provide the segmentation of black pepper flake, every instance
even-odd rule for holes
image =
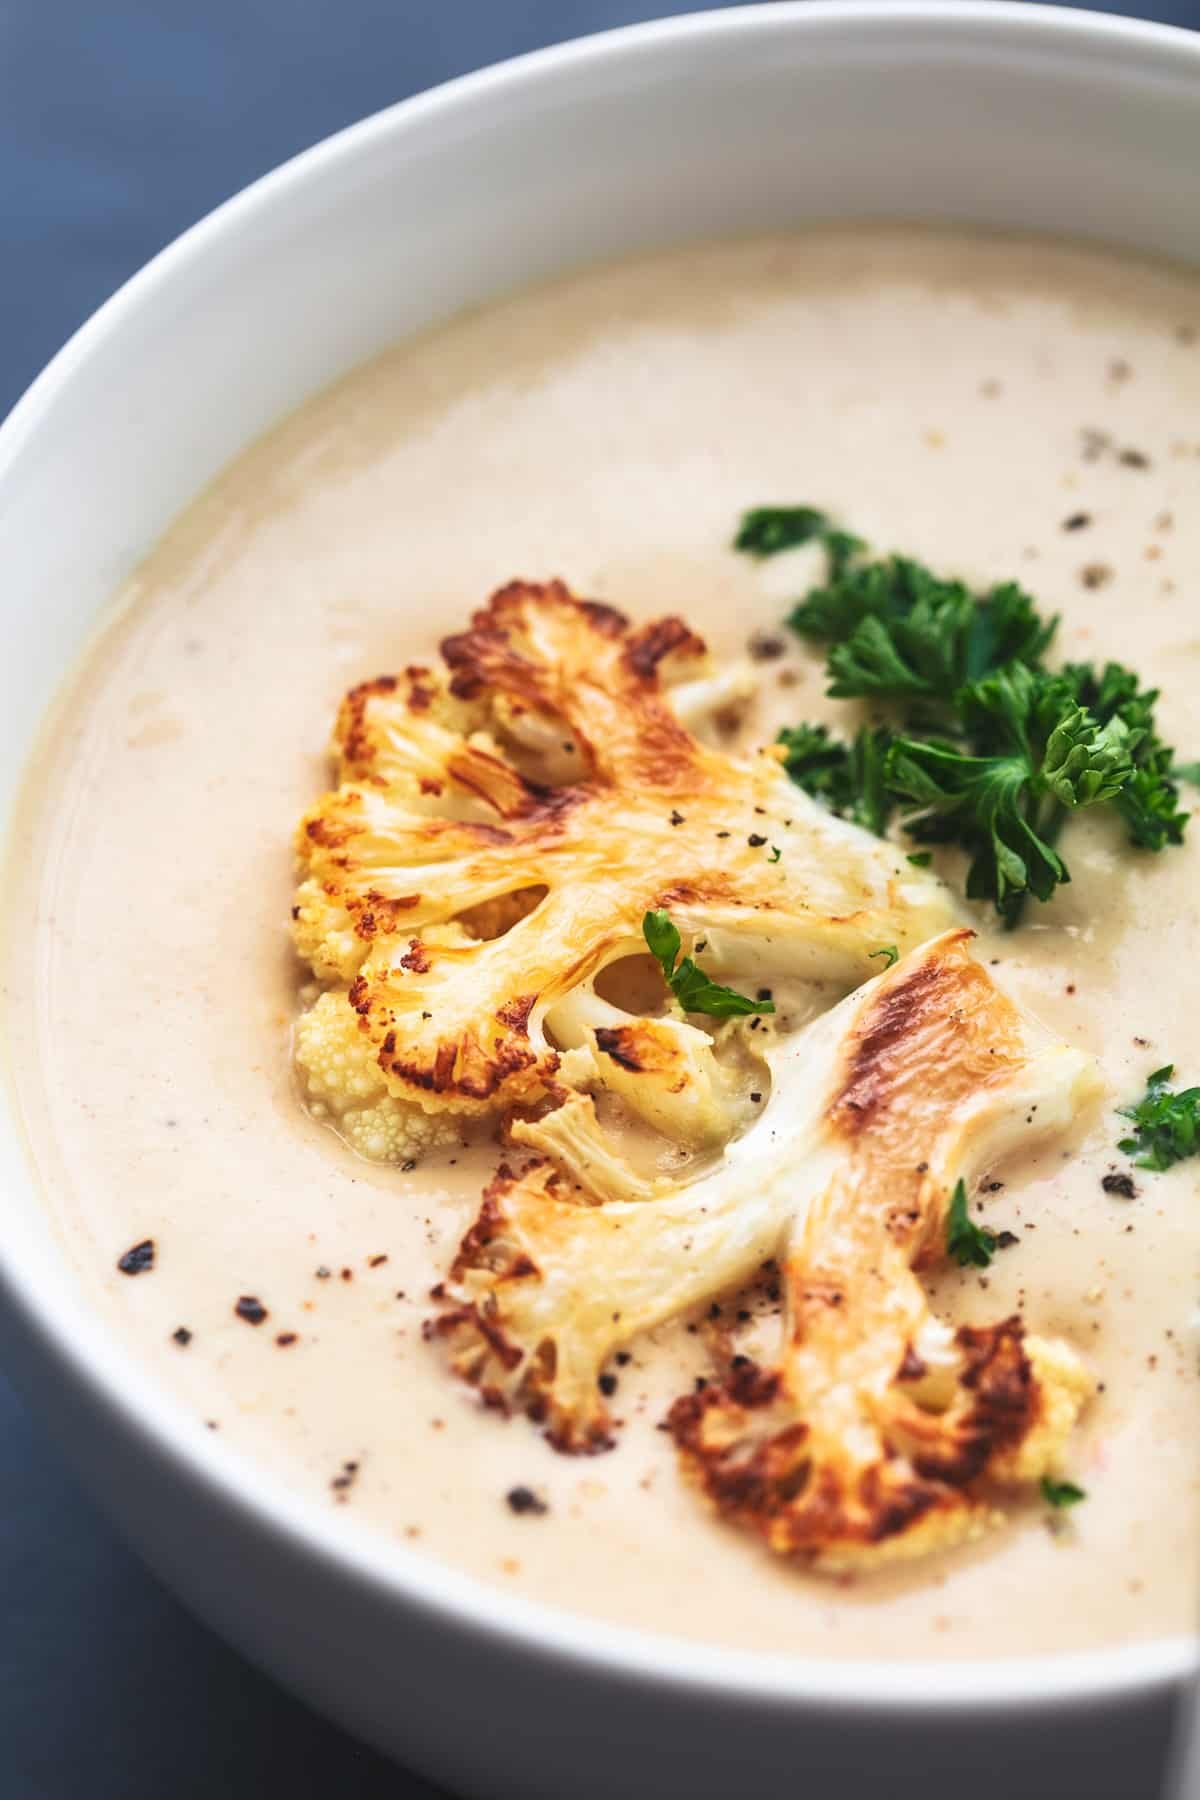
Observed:
[[[763,835],[756,833],[751,833],[747,839],[748,845],[753,848],[758,848],[764,846],[768,839]]]
[[[518,1485],[509,1490],[506,1496],[506,1502],[510,1510],[518,1516],[540,1516],[546,1514],[549,1510],[547,1502],[528,1486]]]
[[[316,1278],[320,1280],[326,1280],[330,1278],[332,1272],[328,1266],[320,1265],[315,1272]]]
[[[995,1246],[999,1249],[1006,1249],[1018,1245],[1020,1241],[1019,1235],[1006,1229],[995,1235]]]
[[[786,644],[782,638],[772,633],[760,631],[754,633],[748,641],[747,649],[751,659],[760,662],[777,660],[785,654]]]
[[[287,1331],[277,1334],[275,1341],[277,1346],[286,1348],[295,1344],[298,1340],[298,1334],[293,1331]]]
[[[626,1366],[631,1362],[632,1358],[631,1353],[625,1350],[618,1350],[615,1355],[615,1361],[621,1366]]]
[[[193,1333],[187,1327],[179,1326],[172,1334],[172,1341],[181,1347],[186,1347],[192,1341]]]
[[[756,998],[760,1001],[766,1001],[773,999],[773,990],[769,987],[761,987],[756,990]]]
[[[403,1161],[400,1166],[401,1172],[411,1172],[417,1167],[416,1159],[410,1158]]]
[[[1144,470],[1150,467],[1150,458],[1142,451],[1132,448],[1125,448],[1119,452],[1118,460],[1121,465],[1140,470]]]
[[[1081,511],[1071,514],[1063,521],[1062,530],[1070,532],[1077,531],[1088,527],[1092,521],[1090,514]]]
[[[916,1165],[916,1173],[923,1174],[928,1172],[929,1166],[928,1161],[922,1161]]]
[[[1113,571],[1110,565],[1100,563],[1092,563],[1084,566],[1080,571],[1080,579],[1085,588],[1096,589],[1107,584],[1112,579]]]
[[[134,1276],[152,1269],[155,1263],[156,1249],[155,1241],[148,1238],[137,1243],[127,1250],[118,1258],[116,1266],[123,1274]]]
[[[1104,1175],[1101,1180],[1101,1187],[1106,1193],[1130,1200],[1137,1198],[1138,1190],[1130,1173],[1126,1171],[1113,1171]]]
[[[341,1466],[341,1471],[331,1479],[330,1486],[339,1502],[344,1503],[357,1477],[360,1465],[357,1460],[345,1460]]]
[[[718,830],[715,835],[719,839],[727,839],[731,834],[729,830]]]
[[[268,1310],[256,1296],[244,1295],[238,1298],[234,1306],[235,1315],[252,1326],[260,1326],[269,1316]]]
[[[351,1268],[347,1267],[343,1267],[340,1272],[340,1277],[345,1282],[353,1281],[353,1272]]]
[[[679,812],[677,808],[673,808],[669,818],[669,822],[674,828],[685,822],[685,815]]]
[[[617,1391],[618,1377],[610,1372],[604,1372],[599,1375],[597,1384],[600,1391],[605,1397],[610,1397]]]
[[[373,1269],[382,1266],[388,1262],[388,1255],[385,1253],[379,1253],[368,1258],[368,1267]]]
[[[763,1097],[761,1092],[755,1091],[750,1093],[749,1098],[751,1103],[756,1104],[760,1104]]]

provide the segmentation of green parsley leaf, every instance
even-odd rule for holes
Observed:
[[[778,846],[771,844],[767,861],[771,863],[777,863],[781,860],[782,852]]]
[[[1132,844],[1155,852],[1182,842],[1189,815],[1179,807],[1177,780],[1188,779],[1188,765],[1177,766],[1173,749],[1163,743],[1156,730],[1154,710],[1159,690],[1142,690],[1137,675],[1122,665],[1109,662],[1098,673],[1092,664],[1067,664],[1061,674],[1071,685],[1077,700],[1103,724],[1118,720],[1129,728],[1133,766],[1131,777],[1114,798],[1114,806],[1126,824]]]
[[[1043,1498],[1050,1507],[1057,1509],[1066,1509],[1074,1506],[1086,1499],[1086,1491],[1070,1481],[1059,1481],[1045,1475],[1039,1485]]]
[[[1200,787],[1200,760],[1186,764],[1172,763],[1172,775],[1194,786]]]
[[[885,971],[899,961],[899,951],[893,943],[868,952],[869,958],[883,957],[887,959],[884,964]]]
[[[803,725],[782,729],[777,740],[785,749],[784,767],[795,783],[835,812],[881,836],[896,805],[885,789],[883,779],[884,757],[892,735],[886,730],[864,726],[849,743],[831,737],[825,725]]]
[[[668,985],[685,1012],[697,1012],[719,1017],[774,1013],[774,1001],[753,999],[715,982],[706,976],[690,955],[677,960],[682,946],[680,933],[665,910],[657,909],[645,913],[643,920],[643,935],[650,952],[658,961]]]
[[[807,506],[756,507],[743,515],[733,544],[734,548],[758,559],[764,559],[817,540],[824,546],[832,568],[840,572],[865,545],[855,536],[836,527],[828,515],[819,509]]]
[[[965,1184],[961,1179],[956,1183],[947,1217],[946,1243],[947,1253],[962,1266],[989,1267],[998,1244],[994,1233],[983,1227],[978,1226],[970,1219]]]
[[[828,586],[814,590],[793,608],[787,622],[799,635],[829,640],[830,696],[892,699],[918,697],[949,701],[958,687],[1016,659],[1036,668],[1055,634],[1058,618],[1042,619],[1031,597],[1013,583],[1002,584],[975,598],[961,581],[940,579],[912,559],[897,557],[833,571]]]
[[[1134,1156],[1136,1166],[1161,1173],[1189,1156],[1200,1154],[1200,1086],[1173,1092],[1168,1086],[1174,1072],[1174,1065],[1166,1065],[1149,1075],[1145,1096],[1134,1105],[1118,1109],[1120,1116],[1130,1119],[1135,1125],[1135,1133],[1120,1140],[1118,1146],[1125,1154]]]
[[[920,852],[907,855],[906,860],[912,865],[919,868],[928,868],[932,862],[932,852]]]
[[[884,765],[884,787],[908,803],[909,829],[919,840],[958,842],[971,856],[966,885],[969,898],[991,899],[1005,918],[1011,920],[1026,893],[1045,901],[1070,875],[1053,844],[1066,812],[1113,798],[1130,777],[1133,734],[1124,721],[1114,717],[1104,726],[1071,699],[1066,685],[1057,677],[1017,664],[960,689],[959,704],[975,743],[990,753],[971,756],[955,743],[902,737],[889,746]]]

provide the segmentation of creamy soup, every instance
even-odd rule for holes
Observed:
[[[326,728],[346,686],[424,656],[502,581],[553,575],[640,618],[678,610],[727,658],[778,621],[814,571],[805,551],[757,566],[728,548],[739,512],[767,501],[819,503],[870,540],[984,584],[1013,575],[1062,616],[1061,654],[1125,660],[1162,688],[1160,729],[1188,757],[1200,756],[1200,628],[1192,586],[1200,549],[1200,285],[1182,272],[1046,243],[872,228],[695,248],[587,272],[467,316],[360,369],[251,448],[179,519],[133,579],[55,713],[29,781],[11,858],[5,980],[13,1079],[45,1197],[88,1296],[198,1418],[329,1508],[337,1530],[379,1532],[506,1590],[619,1622],[726,1644],[831,1657],[975,1657],[1065,1650],[1191,1631],[1199,1568],[1200,1441],[1194,1332],[1200,1211],[1195,1162],[1137,1176],[1134,1199],[1102,1189],[1122,1129],[1114,1111],[1164,1062],[1200,1081],[1200,827],[1185,848],[1139,855],[1099,816],[1067,828],[1072,884],[1011,935],[985,927],[978,949],[1010,994],[1102,1065],[1108,1096],[1069,1138],[1007,1171],[981,1217],[1020,1240],[989,1268],[940,1274],[937,1307],[967,1321],[1021,1309],[1031,1330],[1061,1335],[1085,1352],[1101,1385],[1070,1452],[1086,1502],[1056,1518],[1036,1496],[1013,1503],[1007,1526],[946,1557],[838,1583],[789,1567],[711,1517],[680,1479],[660,1419],[708,1362],[707,1321],[685,1320],[633,1345],[612,1403],[625,1426],[615,1451],[584,1460],[557,1455],[528,1421],[486,1413],[420,1336],[429,1295],[474,1213],[496,1151],[483,1147],[404,1170],[362,1161],[298,1104],[289,1039],[303,977],[287,940],[293,823],[327,783]],[[747,742],[797,719],[837,719],[817,656],[796,641],[766,662]],[[733,1327],[750,1348],[768,1341],[769,1294]],[[116,1261],[143,1238],[155,1241],[155,1265],[131,1279]]]

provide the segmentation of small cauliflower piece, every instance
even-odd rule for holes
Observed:
[[[996,1520],[993,1485],[1030,1482],[1055,1469],[1093,1381],[1069,1346],[1026,1336],[1020,1318],[954,1330],[933,1316],[918,1272],[944,1259],[947,1209],[957,1179],[970,1179],[1005,1153],[1061,1133],[1098,1089],[1094,1064],[1023,1017],[969,953],[967,931],[951,931],[913,952],[809,1027],[769,1049],[775,1095],[762,1123],[729,1145],[714,1173],[662,1195],[581,1204],[568,1157],[543,1135],[537,1161],[500,1170],[442,1288],[428,1334],[447,1343],[454,1367],[494,1406],[528,1411],[563,1450],[603,1449],[615,1430],[596,1381],[612,1351],[642,1331],[744,1282],[771,1256],[782,1260],[788,1308],[777,1360],[770,1368],[740,1361],[726,1377],[678,1400],[668,1420],[685,1473],[720,1515],[759,1534],[774,1551],[839,1571],[922,1554],[976,1536]]]
[[[709,701],[744,691],[712,676],[703,643],[677,618],[634,627],[612,608],[574,597],[561,585],[511,584],[442,646],[443,672],[420,666],[360,686],[347,695],[334,730],[338,783],[303,819],[296,839],[303,873],[293,909],[295,947],[329,990],[320,1022],[297,1035],[302,1067],[308,1039],[337,1038],[350,1069],[372,1058],[386,1094],[400,1105],[468,1120],[539,1105],[563,1086],[562,1053],[583,1040],[556,1039],[552,1021],[607,965],[642,949],[642,914],[666,907],[715,980],[817,976],[853,984],[872,973],[871,953],[882,943],[913,946],[954,919],[949,891],[895,848],[826,812],[790,782],[772,748],[742,760],[702,744],[671,706],[677,686],[694,721]],[[656,1128],[686,1143],[716,1144],[738,1125],[725,1080],[695,1021],[630,1021],[584,1028],[599,1080]],[[396,1155],[380,1097],[352,1140],[367,1154]],[[329,1014],[344,1011],[340,1037]]]
[[[375,1161],[399,1163],[418,1159],[424,1154],[459,1144],[461,1127],[452,1114],[434,1114],[390,1093],[368,1040],[355,1029],[356,1017],[347,1005],[344,990],[324,992],[298,1022],[295,1040],[295,1064],[304,1099],[314,1117],[333,1126],[360,1155]]]
[[[582,987],[558,1003],[547,1017],[557,1042],[569,1049],[590,1051],[589,1081],[619,1098],[649,1125],[675,1144],[696,1152],[722,1146],[751,1115],[748,1097],[755,1084],[748,1077],[754,1071],[767,1081],[766,1065],[741,1021],[723,1028],[724,1044],[737,1047],[737,1055],[721,1060],[714,1035],[679,1017],[638,1017],[606,1001]]]

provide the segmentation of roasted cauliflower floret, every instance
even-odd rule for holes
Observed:
[[[667,907],[692,946],[704,941],[705,970],[717,980],[816,975],[854,982],[871,974],[870,952],[885,942],[908,948],[952,921],[949,893],[891,846],[834,817],[791,784],[772,749],[741,760],[702,744],[671,706],[673,683],[694,719],[704,697],[743,693],[744,673],[731,685],[711,676],[703,644],[676,618],[634,628],[612,608],[575,598],[560,584],[500,590],[463,633],[442,643],[443,672],[420,667],[355,688],[343,705],[335,731],[338,783],[302,821],[297,842],[304,875],[293,906],[295,945],[321,981],[338,985],[346,1038],[357,1032],[394,1100],[472,1117],[543,1104],[561,1078],[561,1051],[581,1038],[567,1003],[611,963],[641,949],[644,912]],[[599,1081],[647,1119],[691,1142],[717,1143],[735,1124],[720,1074],[687,1021],[659,1026],[584,1024]]]
[[[330,991],[320,996],[297,1024],[294,1060],[305,1101],[313,1116],[333,1125],[358,1153],[372,1160],[402,1163],[460,1142],[460,1124],[451,1113],[433,1114],[390,1093],[367,1039],[357,1032],[344,992]]]
[[[956,1181],[991,1167],[1004,1150],[1062,1132],[1097,1088],[1094,1066],[1086,1055],[1051,1042],[1004,997],[968,949],[969,932],[954,930],[913,952],[804,1031],[770,1049],[776,1095],[760,1125],[729,1145],[715,1172],[673,1192],[588,1204],[551,1136],[528,1166],[501,1168],[450,1272],[428,1333],[447,1342],[455,1368],[494,1406],[525,1409],[562,1449],[604,1448],[615,1430],[596,1382],[606,1360],[622,1343],[671,1316],[742,1284],[771,1256],[782,1262],[788,1309],[777,1362],[765,1368],[740,1360],[724,1379],[679,1399],[668,1420],[685,1472],[721,1515],[758,1533],[773,1550],[838,1570],[947,1547],[981,1531],[995,1518],[996,1484],[1029,1482],[1054,1469],[1093,1383],[1069,1346],[1026,1336],[1020,1318],[954,1330],[933,1315],[918,1273],[945,1256],[946,1213]]]

